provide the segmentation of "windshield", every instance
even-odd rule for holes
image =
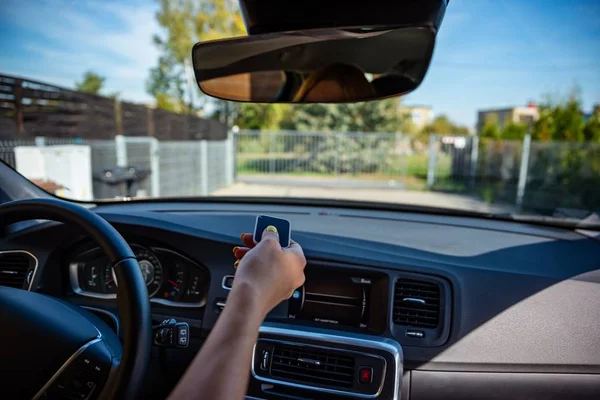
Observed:
[[[420,87],[405,96],[378,101],[346,104],[264,104],[236,103],[210,98],[199,91],[191,66],[191,50],[195,42],[245,35],[245,27],[236,0],[139,1],[42,1],[4,0],[0,6],[0,159],[42,188],[65,198],[89,201],[104,199],[224,196],[293,197],[394,203],[501,214],[586,219],[600,208],[600,1],[451,1],[438,34],[430,67]]]

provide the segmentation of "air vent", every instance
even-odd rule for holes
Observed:
[[[400,325],[434,329],[438,327],[440,318],[440,288],[438,284],[431,282],[409,279],[397,279],[395,286],[395,291],[393,313],[393,323]]]
[[[29,282],[26,282],[28,273],[32,264],[32,258],[27,253],[21,252],[6,252],[4,253],[0,253],[0,286],[5,286],[17,288],[23,288]]]
[[[311,385],[322,385],[337,388],[352,388],[354,381],[355,362],[353,357],[338,354],[320,349],[302,346],[282,345],[276,345],[273,350],[271,366],[271,376],[281,379]]]

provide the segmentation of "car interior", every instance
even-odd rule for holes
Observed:
[[[225,307],[235,276],[233,246],[240,245],[240,232],[252,232],[257,215],[270,215],[290,221],[293,240],[301,244],[307,259],[305,284],[267,315],[254,346],[246,399],[600,399],[600,231],[596,225],[558,226],[543,219],[528,222],[508,215],[488,217],[470,211],[369,202],[320,199],[243,197],[169,198],[82,202],[61,199],[42,190],[4,163],[0,163],[0,397],[7,399],[166,399],[200,349]],[[202,81],[265,70],[283,70],[283,86],[271,91],[273,98],[248,98],[243,101],[287,101],[309,73],[333,61],[330,43],[345,39],[344,48],[352,49],[352,39],[323,36],[311,57],[297,59],[293,69],[271,63],[273,53],[249,54],[247,60],[227,61],[230,53],[261,40],[283,43],[292,33],[346,27],[374,27],[421,30],[434,38],[449,4],[446,0],[428,0],[398,21],[392,17],[410,1],[380,2],[379,12],[350,7],[313,14],[318,2],[308,1],[293,18],[282,3],[265,8],[258,1],[242,1],[249,37],[196,45],[192,58],[199,87],[209,93],[213,86],[203,87]],[[413,90],[422,80],[430,59],[433,41],[424,39],[417,64],[400,64],[383,56],[385,66],[409,65],[397,76],[404,83],[383,85],[395,95]],[[213,52],[211,69],[203,67],[204,53]],[[321,48],[331,58],[320,60]],[[378,91],[376,98],[392,95]]]

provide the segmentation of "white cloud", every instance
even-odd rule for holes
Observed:
[[[20,27],[15,35],[30,39],[9,57],[2,56],[0,64],[4,72],[30,77],[56,84],[64,84],[70,81],[69,87],[73,87],[75,81],[80,79],[84,71],[91,69],[106,77],[105,93],[119,91],[125,100],[149,102],[151,98],[145,92],[145,81],[148,76],[148,70],[156,64],[158,57],[158,52],[152,42],[152,36],[160,30],[155,18],[156,2],[146,2],[139,4],[124,3],[82,2],[56,0],[36,2],[9,2],[3,9],[4,17]],[[32,56],[40,61],[31,66],[30,60]]]

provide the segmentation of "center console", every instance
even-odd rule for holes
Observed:
[[[288,302],[287,322],[291,323],[331,329],[330,328],[364,333],[381,334],[385,331],[388,302],[388,279],[387,275],[371,271],[331,268],[322,268],[322,266],[309,265],[305,272],[306,279],[304,285],[296,290]]]
[[[320,329],[291,329],[275,324],[269,324],[261,327],[259,338],[254,348],[252,363],[252,376],[248,393],[250,397],[265,399],[300,398],[318,398],[335,399],[368,398],[399,399],[403,364],[402,349],[397,342],[384,338],[359,334],[342,333],[336,334]]]
[[[381,336],[386,330],[390,300],[389,277],[382,272],[323,263],[310,262],[305,271],[305,284],[296,290],[288,301],[282,305],[278,312],[271,315],[261,330],[253,351],[252,374],[248,392],[249,398],[270,399],[357,399],[399,399],[403,369],[402,347],[395,341]]]

